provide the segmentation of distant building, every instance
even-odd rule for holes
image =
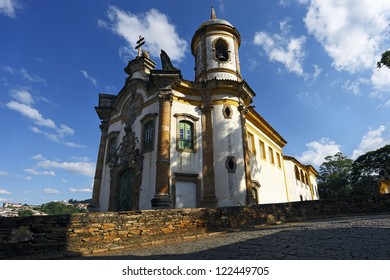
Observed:
[[[319,199],[316,181],[317,172],[313,167],[304,165],[294,158],[283,155],[283,147],[288,143],[251,105],[256,94],[241,76],[239,57],[241,38],[237,29],[225,20],[217,19],[213,9],[211,19],[202,23],[192,38],[191,51],[195,58],[195,81],[183,80],[180,70],[175,68],[164,51],[161,55],[162,69],[155,69],[156,65],[146,52],[139,51],[139,55],[124,68],[128,76],[124,86],[117,95],[100,94],[96,110],[101,122],[101,134],[91,207],[98,211],[113,211],[142,209],[210,207],[245,205]],[[138,47],[143,43],[141,37]]]

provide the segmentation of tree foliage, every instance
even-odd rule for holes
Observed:
[[[20,217],[32,216],[34,214],[32,210],[27,209],[23,209],[19,211],[18,214]]]
[[[321,198],[328,198],[345,197],[359,195],[363,195],[378,194],[378,181],[385,179],[390,179],[390,145],[387,145],[375,151],[370,151],[353,161],[341,153],[338,153],[333,156],[329,156],[325,158],[325,162],[320,166],[318,180],[318,185]]]
[[[80,212],[78,208],[70,204],[65,204],[61,202],[48,202],[50,203],[42,204],[41,209],[41,211],[45,212],[46,214],[53,215],[60,215],[76,213]]]
[[[385,51],[387,52],[382,53],[380,61],[377,62],[377,68],[379,69],[383,66],[385,66],[389,68],[390,68],[390,50]]]
[[[355,193],[360,194],[367,194],[377,192],[378,188],[378,181],[385,179],[390,179],[390,144],[383,147],[374,151],[367,152],[366,154],[362,155],[355,160],[352,167],[351,179],[352,185],[353,183]]]
[[[352,169],[352,165],[353,161],[347,158],[347,156],[341,153],[338,153],[333,156],[329,156],[325,158],[325,162],[320,166],[318,180],[318,185],[321,198],[327,198],[344,197],[349,195],[350,191],[350,184],[349,180]]]

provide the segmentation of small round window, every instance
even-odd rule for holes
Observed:
[[[215,45],[215,47],[216,53],[215,51],[216,59],[219,61],[225,62],[226,61],[229,59],[228,46],[225,40],[221,39],[218,39]]]

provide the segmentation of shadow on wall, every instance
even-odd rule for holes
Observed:
[[[63,257],[67,249],[67,238],[71,216],[69,215],[63,215],[61,216],[36,216],[22,217],[0,218],[0,259],[44,259],[51,255],[51,258]]]
[[[144,259],[163,260],[204,260],[208,259],[217,260],[252,260],[256,259],[269,260],[279,259],[288,260],[386,260],[390,259],[390,248],[387,246],[383,246],[383,240],[390,241],[390,231],[386,229],[373,227],[351,228],[346,225],[344,227],[332,229],[307,229],[300,227],[289,227],[285,229],[266,228],[252,232],[241,233],[240,238],[241,240],[250,234],[260,236],[237,242],[230,242],[229,237],[224,237],[205,239],[202,240],[202,244],[198,243],[191,243],[190,245],[186,242],[176,244],[168,249],[164,246],[159,246],[149,249],[146,256],[132,252],[115,256],[111,255],[85,257],[79,259],[130,260],[140,260]],[[202,250],[203,247],[211,248],[206,250]],[[193,251],[190,253],[181,253],[188,251]]]
[[[301,202],[233,207],[155,210],[93,213],[84,213],[60,216],[39,216],[8,218],[0,217],[0,259],[49,259],[87,256],[93,254],[106,254],[116,251],[121,251],[147,245],[157,245],[198,238],[211,235],[216,232],[227,231],[234,229],[246,229],[262,225],[278,224],[284,222],[299,221],[322,217],[335,217],[339,215],[348,215],[380,213],[390,213],[390,195],[359,198]],[[335,240],[334,249],[337,250],[337,234],[343,234],[343,230],[337,229],[330,233],[323,230],[312,230],[308,235],[306,231],[289,233],[281,231],[273,235],[260,237],[259,249],[272,252],[276,252],[275,248],[267,247],[268,240],[278,248],[278,246],[295,246],[305,246],[312,243],[315,251],[315,243],[323,240],[321,234]],[[373,241],[378,238],[390,240],[388,229],[367,229]],[[227,247],[227,250],[240,250],[234,247]],[[353,250],[354,242],[351,242],[349,250]],[[311,256],[322,257],[313,252]],[[246,241],[239,246],[246,246]],[[272,254],[268,258],[276,258]],[[182,258],[179,253],[175,256]],[[298,257],[303,259],[305,254]],[[356,240],[360,240],[357,234]],[[324,258],[330,258],[328,254]]]
[[[240,260],[272,260],[277,259],[292,260],[390,260],[390,247],[388,246],[390,238],[390,231],[385,228],[381,228],[383,221],[375,222],[378,218],[373,216],[365,218],[360,217],[358,226],[351,224],[349,218],[334,221],[330,224],[313,223],[309,224],[289,225],[256,229],[252,231],[237,232],[230,237],[222,236],[202,240],[201,242],[192,241],[190,245],[186,242],[167,247],[163,245],[148,249],[146,253],[129,252],[118,255],[93,256],[78,258],[82,259],[105,260],[141,260],[145,259],[162,260],[227,260],[231,259]],[[244,241],[234,242],[238,239]]]

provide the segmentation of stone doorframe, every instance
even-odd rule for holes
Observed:
[[[110,189],[110,193],[109,206],[108,211],[118,211],[118,207],[120,191],[120,177],[126,170],[130,169],[134,169],[135,172],[134,185],[132,192],[132,208],[127,210],[139,210],[140,190],[142,176],[142,172],[138,172],[135,165],[130,165],[128,166],[124,166],[112,169],[110,173],[111,174]]]
[[[174,172],[174,176],[172,179],[172,187],[171,191],[172,195],[172,202],[173,208],[176,208],[176,183],[177,181],[181,181],[192,182],[196,184],[196,207],[198,208],[200,207],[201,189],[201,179],[197,176],[200,176],[198,174],[182,173],[180,173],[176,172],[175,174]]]

